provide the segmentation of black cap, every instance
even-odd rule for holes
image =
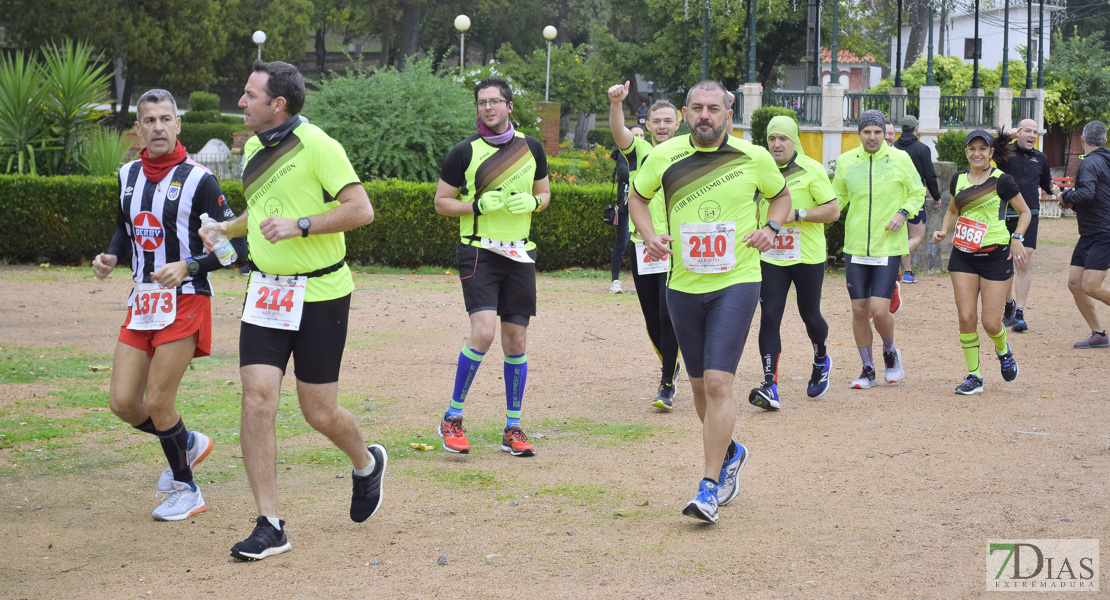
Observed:
[[[965,140],[965,147],[972,141],[977,138],[983,139],[987,144],[989,146],[993,147],[994,138],[990,133],[982,129],[976,129],[969,133]]]

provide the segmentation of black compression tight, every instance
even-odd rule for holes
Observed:
[[[761,299],[761,314],[759,336],[759,350],[761,355],[778,354],[782,351],[780,328],[786,305],[787,295],[792,282],[795,287],[798,309],[816,353],[824,354],[829,329],[820,309],[825,264],[797,264],[785,267],[761,262],[762,276]]]
[[[651,342],[661,361],[661,383],[672,383],[678,363],[679,346],[668,310],[666,298],[666,273],[647,275],[639,275],[634,264],[632,272],[638,298],[645,320],[646,328]]]

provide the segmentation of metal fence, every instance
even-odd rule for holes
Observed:
[[[821,117],[822,93],[790,92],[764,92],[762,98],[762,106],[778,106],[794,110],[800,124],[811,125],[821,125]]]
[[[940,96],[940,124],[942,128],[960,128],[991,127],[995,110],[995,100],[993,96],[974,97],[962,96]]]
[[[220,181],[229,180],[240,180],[242,175],[243,167],[243,155],[239,154],[213,154],[191,153],[187,156],[192,160],[208,168]]]
[[[1012,107],[1012,125],[1016,128],[1023,119],[1034,119],[1035,115],[1036,99],[1034,98],[1014,97]]]
[[[891,96],[884,94],[874,94],[846,93],[844,96],[844,125],[849,126],[856,125],[861,113],[867,110],[878,110],[889,116],[891,105]]]

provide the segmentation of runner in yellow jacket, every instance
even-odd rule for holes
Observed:
[[[838,157],[833,186],[837,198],[847,210],[844,238],[845,275],[852,307],[853,333],[863,364],[862,375],[850,385],[854,389],[865,389],[877,385],[872,353],[873,336],[869,316],[873,315],[874,328],[882,339],[886,381],[890,383],[901,381],[904,375],[900,351],[894,346],[894,318],[890,312],[901,256],[908,252],[908,239],[904,224],[919,211],[925,191],[909,155],[884,144],[885,117],[880,111],[868,110],[861,114],[858,125],[861,145]]]

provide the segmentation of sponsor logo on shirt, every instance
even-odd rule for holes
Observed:
[[[171,183],[167,193],[167,200],[171,201],[175,201],[179,198],[183,183],[175,181]]]
[[[137,243],[146,251],[152,251],[157,249],[162,245],[165,233],[161,223],[153,213],[144,211],[139,213],[134,220],[134,236]]]

